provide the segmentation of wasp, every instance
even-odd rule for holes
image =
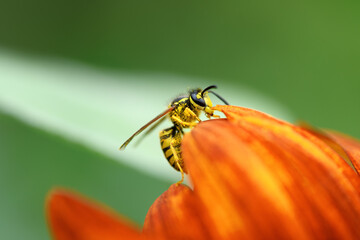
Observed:
[[[132,139],[154,123],[155,123],[148,131],[146,134],[152,130],[164,120],[167,115],[174,125],[159,132],[160,144],[165,157],[174,169],[181,172],[181,179],[178,184],[182,183],[184,179],[184,173],[187,173],[182,156],[181,147],[181,143],[184,133],[184,129],[196,126],[198,122],[201,122],[199,116],[201,112],[204,112],[207,118],[219,118],[219,116],[215,115],[212,109],[212,103],[208,93],[212,93],[227,105],[229,105],[227,101],[210,89],[218,88],[216,85],[212,85],[202,90],[198,89],[190,90],[188,94],[176,98],[169,104],[168,108],[142,127],[137,131],[119,147],[119,150],[124,150],[128,144],[132,141]]]

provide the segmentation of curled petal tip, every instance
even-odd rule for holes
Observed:
[[[343,134],[338,133],[334,131],[328,131],[319,129],[312,126],[304,122],[300,122],[299,126],[306,131],[320,139],[337,153],[359,176],[360,164],[360,142],[350,137]]]
[[[351,162],[359,175],[360,175],[360,141],[354,138],[338,132],[332,131],[327,131],[327,134],[337,143],[342,146],[342,147],[346,152],[350,158]]]

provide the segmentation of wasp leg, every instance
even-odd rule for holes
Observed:
[[[186,126],[193,127],[197,125],[197,123],[185,122],[183,121],[179,118],[175,116],[172,116],[171,119],[177,122],[182,125]]]
[[[187,107],[185,108],[185,112],[186,112],[191,115],[195,118],[200,122],[201,122],[201,120],[192,110]]]
[[[176,152],[174,145],[174,139],[173,139],[170,144],[170,147],[173,153],[174,158],[175,162],[181,173],[181,180],[176,183],[177,185],[181,184],[184,180],[184,172],[179,162],[179,158]]]
[[[219,119],[221,117],[218,115],[212,115],[206,114],[206,117],[210,119],[211,117]]]

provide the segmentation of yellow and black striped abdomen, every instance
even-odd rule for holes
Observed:
[[[186,168],[185,170],[181,152],[181,146],[182,134],[175,126],[173,127],[162,130],[159,134],[161,147],[166,158],[172,167],[178,171],[180,171],[178,163],[185,173],[186,173]]]

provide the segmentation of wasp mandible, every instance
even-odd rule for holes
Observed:
[[[156,121],[159,121],[154,126],[158,125],[168,115],[174,126],[161,130],[159,134],[161,147],[165,157],[173,168],[181,172],[182,177],[178,184],[182,183],[184,179],[184,172],[187,173],[182,157],[181,148],[181,143],[184,132],[183,128],[190,128],[196,126],[197,122],[201,122],[199,115],[203,110],[206,116],[209,120],[212,117],[219,118],[219,116],[215,115],[212,109],[212,103],[208,93],[212,93],[227,105],[229,105],[227,101],[210,89],[218,88],[216,85],[212,85],[202,90],[200,89],[194,89],[189,91],[188,95],[180,96],[176,98],[169,104],[168,109],[161,113],[142,127],[120,146],[119,150],[124,150],[131,140]]]

